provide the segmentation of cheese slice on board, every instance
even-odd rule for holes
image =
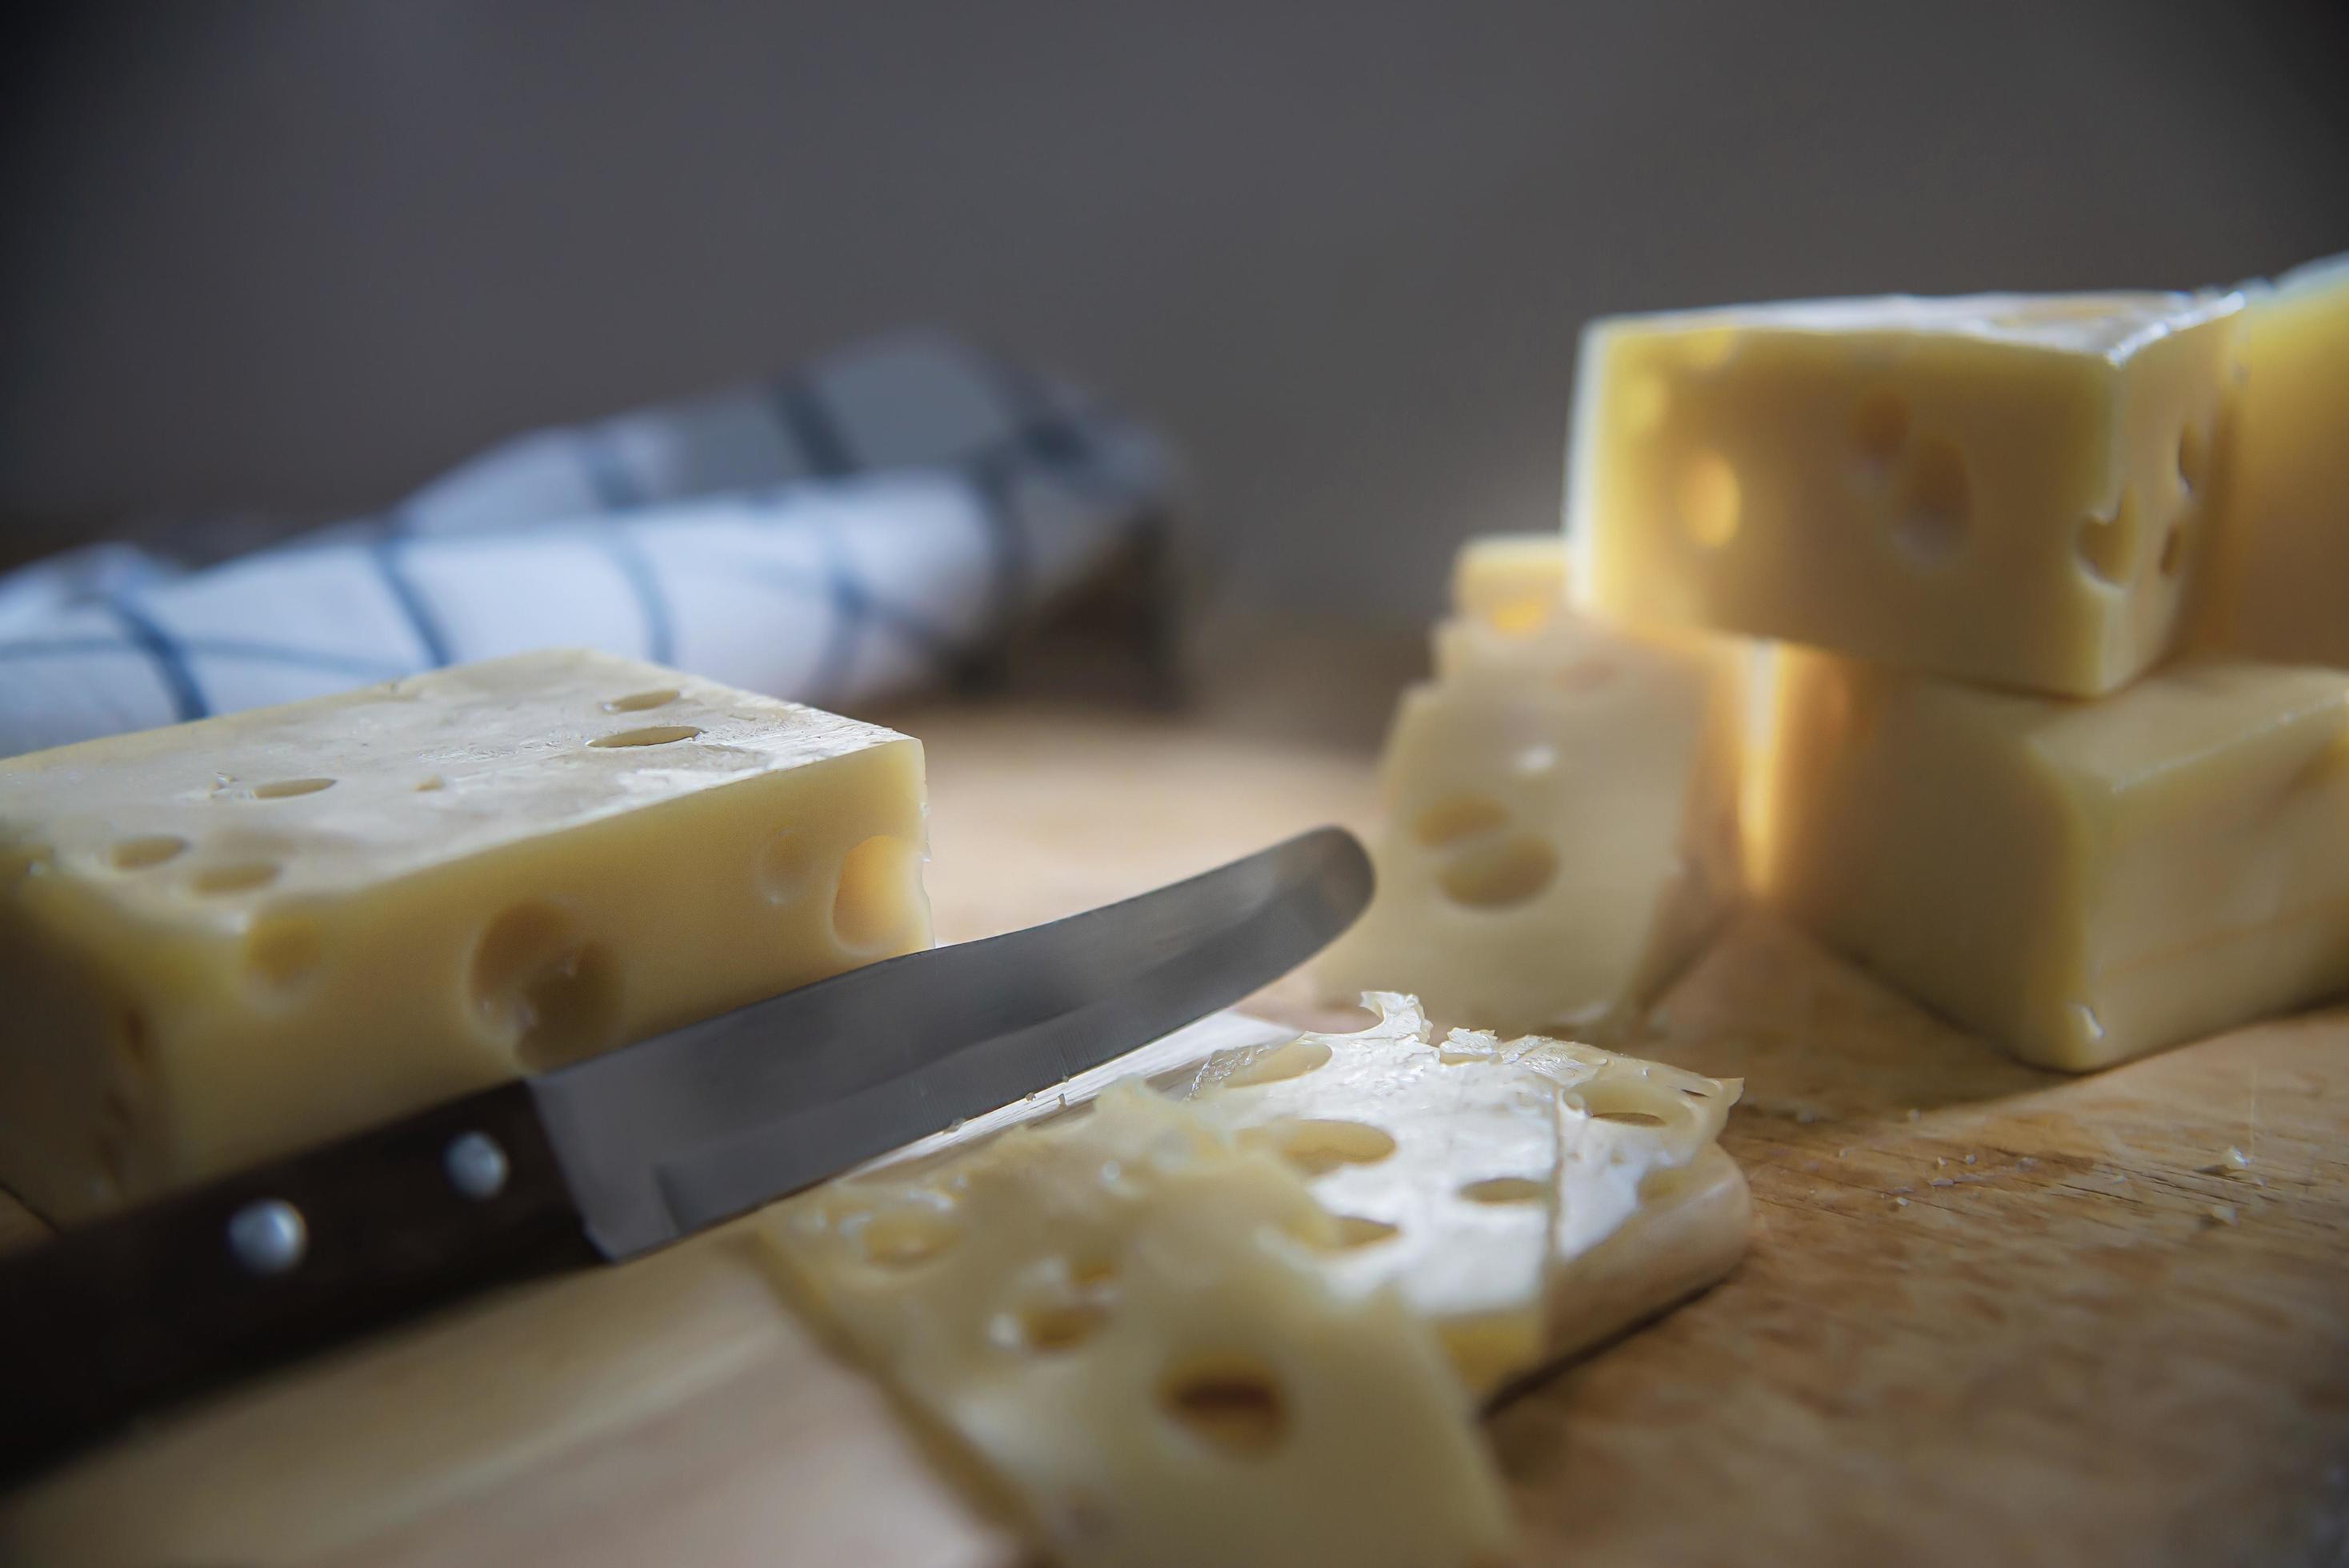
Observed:
[[[2349,672],[2197,658],[2172,664],[2114,697],[2089,704],[1967,686],[1790,648],[1783,650],[1763,892],[1803,923],[1929,1005],[2039,1065],[2076,1071],[2100,1067],[2313,1001],[2349,985]]]
[[[1426,1327],[1395,1293],[1341,1294],[1321,1265],[1346,1238],[1284,1161],[1221,1136],[1201,1114],[1131,1082],[1111,1088],[1087,1112],[900,1173],[844,1179],[780,1207],[767,1227],[793,1290],[822,1324],[978,1460],[1056,1560],[1080,1565],[1336,1563],[1418,1568],[1491,1560],[1508,1542],[1507,1505],[1474,1424],[1475,1411]]]
[[[554,1066],[929,942],[920,743],[867,725],[600,653],[555,650],[462,666],[324,698],[58,748],[0,762],[0,983],[13,1011],[0,1043],[0,1181],[54,1219],[70,1222],[529,1071]]]
[[[1371,988],[1408,989],[1442,1020],[1519,1034],[1556,1027],[1602,1039],[1619,1034],[1694,954],[1739,897],[1743,647],[1723,638],[1638,634],[1569,616],[1522,636],[1462,616],[1437,630],[1438,681],[1405,692],[1388,740],[1381,778],[1386,821],[1371,849],[1379,882],[1371,907],[1313,966],[1324,996],[1345,1002]]]
[[[1438,1330],[1464,1383],[1480,1394],[1616,1331],[1720,1277],[1743,1252],[1750,1212],[1744,1182],[1715,1142],[1741,1086],[1568,1042],[1455,1031],[1438,1044],[1414,997],[1371,994],[1381,1020],[1360,1034],[1321,1034],[1208,1064],[1193,1089],[1202,1112],[1246,1143],[1273,1150],[1306,1173],[1313,1196],[1336,1215],[1347,1245],[1324,1262],[1329,1275],[1350,1295],[1393,1287]],[[1673,1243],[1661,1254],[1629,1235],[1625,1248],[1654,1287],[1625,1294],[1592,1288],[1599,1249],[1636,1226]]]
[[[2218,515],[2210,499],[2230,384],[2229,355],[2240,296],[2135,294],[1803,302],[1600,320],[1584,334],[1571,449],[1567,525],[1578,542],[1578,593],[1609,616],[1795,641],[1959,678],[2078,696],[2124,686],[2170,648]]]
[[[2222,475],[2225,517],[2204,644],[2261,658],[2349,666],[2349,441],[2343,433],[2349,418],[2349,254],[2296,270],[2251,295],[2239,337],[2240,410]]]

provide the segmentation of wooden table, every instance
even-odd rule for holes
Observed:
[[[2349,1549],[2349,1012],[2263,1025],[2083,1080],[2030,1070],[1934,1020],[1767,917],[1748,915],[1667,996],[1642,1052],[1748,1084],[1723,1142],[1749,1173],[1760,1218],[1748,1260],[1713,1293],[1517,1396],[1490,1419],[1534,1563],[2340,1563]],[[0,1503],[0,1559],[156,1561],[1007,1563],[1018,1552],[928,1471],[863,1381],[827,1362],[777,1308],[732,1233],[634,1265],[512,1293],[295,1370],[182,1416]],[[935,800],[933,890],[942,937],[961,939],[1051,917],[1162,882],[1322,820],[1369,824],[1373,744],[1396,662],[1370,655],[1266,665],[1186,718],[1010,702],[896,716],[928,743]],[[1293,978],[1249,1005],[1292,1021],[1325,1018]]]

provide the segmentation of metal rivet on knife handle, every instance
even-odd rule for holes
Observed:
[[[468,1131],[451,1140],[443,1153],[443,1167],[450,1183],[461,1195],[479,1201],[487,1201],[503,1189],[510,1171],[505,1152],[494,1140],[480,1131]]]
[[[299,1264],[307,1247],[306,1225],[299,1211],[283,1200],[268,1199],[254,1202],[238,1210],[228,1222],[227,1237],[231,1252],[247,1272],[263,1277],[285,1274]]]

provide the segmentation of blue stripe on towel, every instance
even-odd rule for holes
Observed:
[[[211,709],[197,682],[183,648],[171,634],[139,607],[127,593],[110,597],[107,604],[125,630],[131,643],[149,656],[170,696],[176,719],[182,722],[207,717]]]

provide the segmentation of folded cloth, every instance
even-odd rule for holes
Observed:
[[[202,534],[167,551],[109,542],[64,553],[0,578],[0,755],[329,692],[445,665],[552,645],[595,646],[818,705],[854,705],[953,676],[992,651],[1029,613],[1163,520],[1174,477],[1172,457],[1153,433],[1076,389],[935,335],[885,338],[812,364],[776,383],[515,438],[460,467],[384,514],[315,530],[204,568]]]

